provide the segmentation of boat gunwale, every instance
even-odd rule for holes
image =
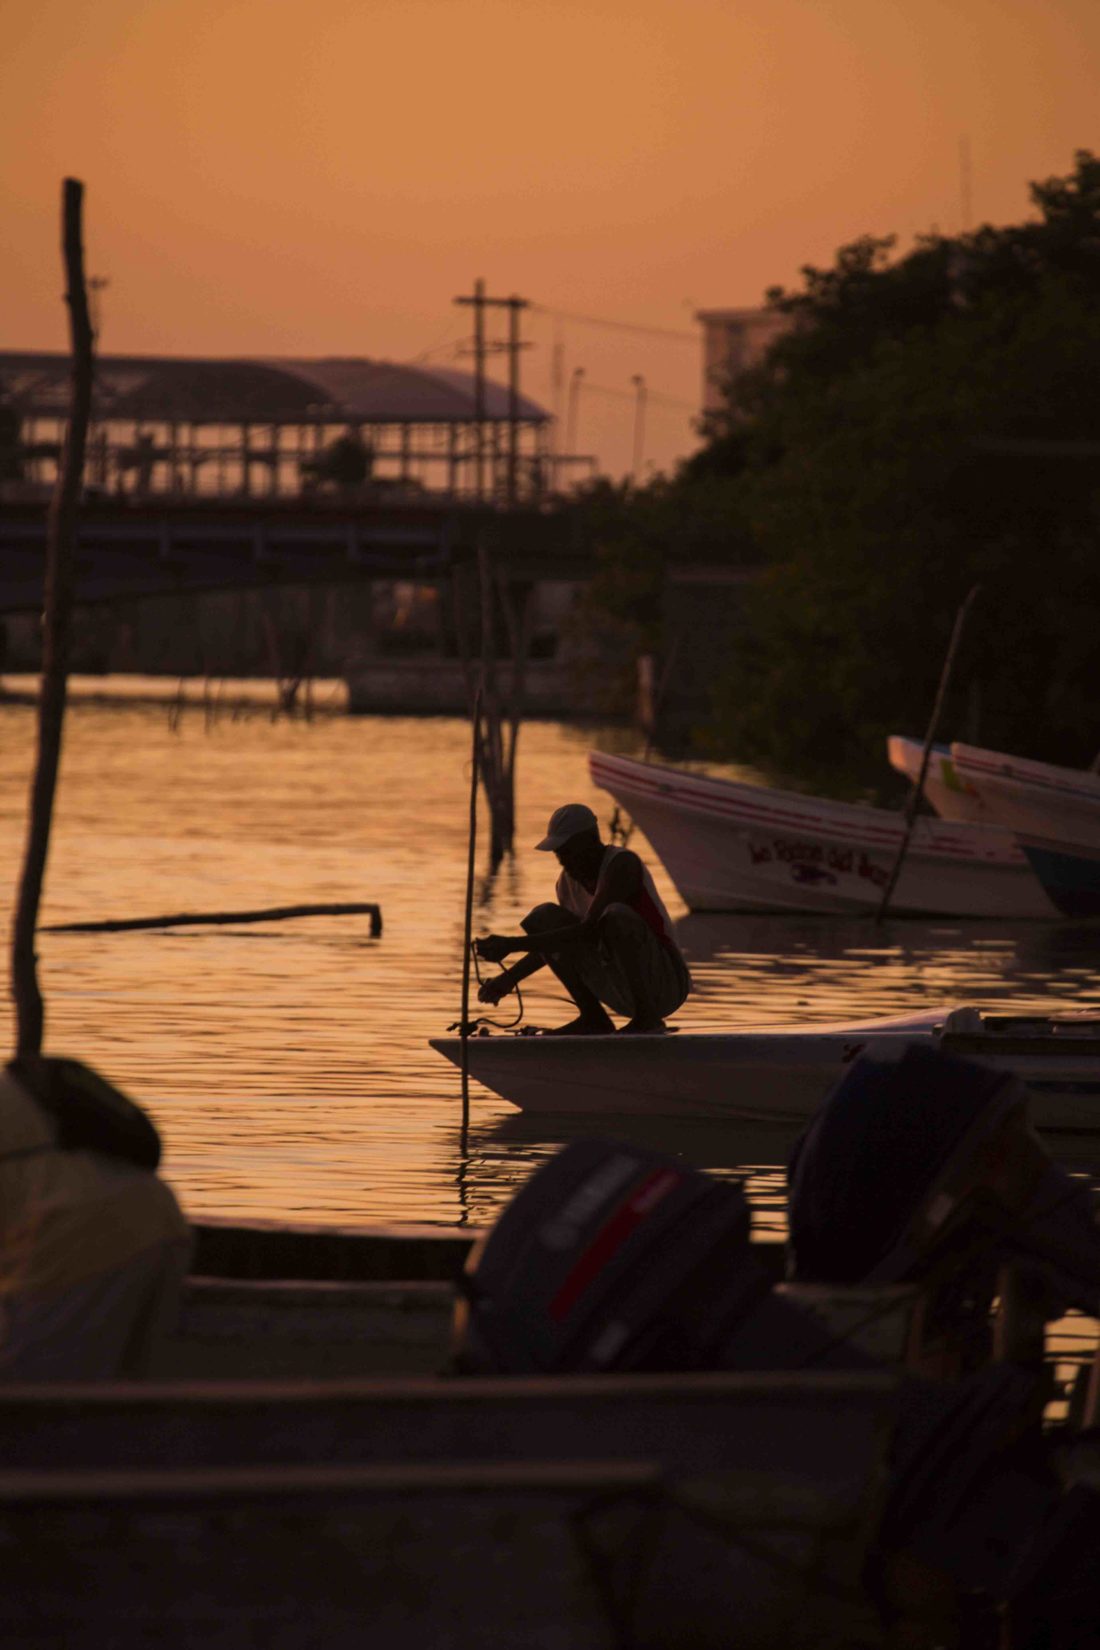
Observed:
[[[758,829],[783,829],[850,843],[853,837],[864,839],[857,845],[871,849],[896,850],[903,838],[903,817],[883,809],[820,798],[808,798],[778,789],[686,772],[682,770],[598,752],[589,753],[589,768],[594,784],[613,795],[621,789],[628,805],[632,788],[639,799]],[[916,820],[909,854],[935,862],[947,859],[992,870],[1031,874],[1027,859],[1012,828],[988,823],[946,820],[924,816]],[[788,814],[772,809],[767,799],[777,797]],[[647,779],[644,769],[670,778]]]
[[[1061,800],[1071,799],[1100,806],[1100,775],[1089,775],[1086,770],[1076,770],[1025,758],[989,751],[960,742],[951,746],[952,761],[961,773],[976,775],[975,783],[1004,789],[1033,790],[1049,793],[1045,800],[1055,797]]]
[[[109,1411],[118,1407],[156,1409],[165,1406],[222,1408],[263,1403],[279,1408],[315,1404],[378,1404],[426,1407],[443,1399],[461,1404],[518,1404],[552,1399],[568,1405],[583,1400],[599,1404],[620,1404],[626,1397],[710,1401],[725,1394],[778,1403],[796,1402],[810,1392],[823,1399],[842,1401],[847,1394],[887,1396],[900,1385],[898,1372],[888,1369],[857,1370],[715,1371],[477,1376],[403,1375],[399,1376],[238,1378],[157,1377],[139,1380],[5,1384],[0,1395],[0,1426],[6,1411],[55,1410]]]

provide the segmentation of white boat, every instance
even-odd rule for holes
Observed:
[[[954,742],[950,757],[961,783],[980,796],[994,818],[1029,841],[1082,846],[1100,850],[1100,774],[1030,760]]]
[[[695,911],[764,910],[853,914],[877,911],[905,830],[900,814],[861,805],[829,801],[594,752],[588,757],[592,782],[609,792],[644,832],[686,904]],[[921,817],[917,821],[891,906],[893,913],[974,917],[1051,918],[1060,914],[1040,884],[1012,833],[999,828]]]
[[[807,1120],[854,1059],[863,1053],[884,1056],[913,1040],[935,1040],[946,1049],[1009,1070],[1026,1082],[1033,1096],[1033,1121],[1044,1130],[1084,1133],[1100,1131],[1100,1019],[1081,1015],[1057,1019],[991,1016],[968,1007],[951,1012],[941,1009],[888,1020],[714,1033],[593,1036],[474,1036],[468,1039],[469,1073],[491,1091],[523,1111],[564,1115],[673,1116],[787,1123]],[[431,1040],[431,1046],[458,1066],[461,1062],[461,1039],[451,1036]]]
[[[923,788],[923,796],[939,817],[948,820],[997,825],[999,822],[978,791],[960,777],[952,759],[951,747],[937,744],[932,747]],[[924,747],[922,741],[901,735],[890,735],[887,744],[889,765],[915,785],[919,779]]]

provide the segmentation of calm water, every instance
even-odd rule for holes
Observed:
[[[460,1156],[458,1074],[425,1046],[459,1011],[468,791],[468,732],[461,721],[320,716],[310,723],[275,721],[258,708],[211,717],[192,704],[173,727],[165,705],[71,705],[43,923],[329,901],[379,900],[385,933],[372,941],[365,918],[328,918],[210,930],[40,938],[49,1050],[87,1059],[149,1106],[166,1136],[168,1173],[190,1213],[321,1222],[481,1222],[491,1217],[554,1139],[475,1086],[469,1157]],[[698,988],[678,1018],[685,1030],[871,1015],[965,1001],[1046,1008],[1099,1001],[1100,934],[1085,926],[870,923],[803,918],[688,917],[642,838],[636,836],[672,909]],[[550,895],[554,866],[529,848],[561,800],[586,799],[606,818],[610,799],[589,787],[585,758],[593,732],[537,723],[523,729],[519,768],[519,851],[494,879],[478,876],[475,928],[513,931],[526,908]],[[711,1125],[651,1125],[648,1137],[710,1167],[746,1167],[763,1226],[781,1222],[781,1169],[790,1136],[763,1128],[743,1134]],[[0,896],[8,910],[21,855],[35,716],[30,707],[0,706]],[[566,1001],[539,977],[525,993],[529,1018],[540,1025],[567,1017]]]

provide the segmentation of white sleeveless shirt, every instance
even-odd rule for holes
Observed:
[[[626,902],[638,913],[653,931],[660,942],[677,957],[682,957],[674,936],[671,920],[648,869],[640,860],[643,884],[634,899]],[[577,879],[562,869],[557,882],[556,895],[559,904],[582,920],[588,914],[594,895]],[[600,877],[612,857],[629,850],[611,845],[607,847],[600,868]]]

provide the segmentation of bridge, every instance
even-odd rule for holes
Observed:
[[[112,499],[92,496],[82,507],[77,542],[76,602],[84,608],[122,599],[287,586],[343,585],[375,579],[408,579],[432,583],[472,558],[483,536],[500,567],[521,581],[586,579],[592,572],[591,557],[579,540],[574,518],[568,510],[536,507],[493,508],[452,499],[384,498],[213,499]],[[46,499],[0,502],[0,614],[37,613],[42,604],[48,504]]]

